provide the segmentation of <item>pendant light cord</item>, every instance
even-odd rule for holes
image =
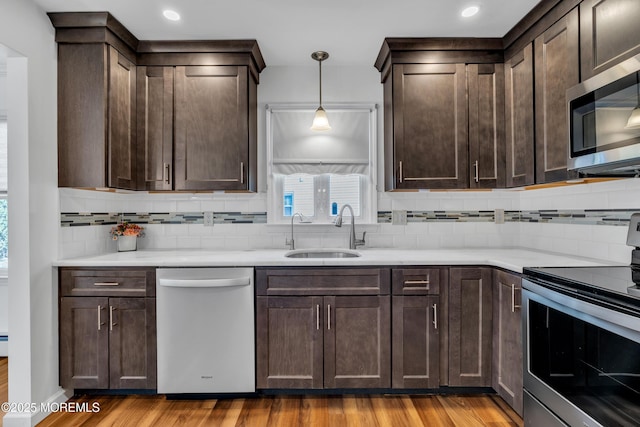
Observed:
[[[319,107],[322,107],[322,66],[321,68],[322,61],[318,61],[319,67]]]

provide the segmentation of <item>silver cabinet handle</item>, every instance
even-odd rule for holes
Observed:
[[[240,165],[240,183],[243,184],[244,182],[244,162],[241,162]]]
[[[113,306],[110,306],[109,309],[110,309],[109,314],[109,318],[110,328],[109,326],[110,331],[112,331],[114,326],[115,326],[118,324],[113,322],[113,311],[116,310]]]
[[[520,309],[521,307],[520,305],[516,305],[515,300],[515,284],[511,284],[511,292],[512,312],[515,312],[516,309]]]
[[[331,307],[329,303],[328,308],[328,317],[327,315],[328,321],[328,330],[332,329],[331,328]]]
[[[399,161],[399,182],[402,183],[403,183],[403,162],[401,161]]]
[[[118,282],[94,282],[93,286],[118,286],[121,284]]]
[[[319,304],[317,304],[316,307],[316,329],[319,330],[320,328],[320,317],[319,308]]]
[[[475,169],[474,175],[474,179],[477,184],[479,181],[479,163],[477,159],[474,163],[474,171]]]
[[[171,166],[169,163],[165,163],[164,166],[164,171],[166,174],[165,183],[167,184],[171,184]]]
[[[434,329],[436,329],[438,328],[437,315],[437,305],[435,302],[432,307],[433,307],[434,317],[433,316],[433,321]]]
[[[101,322],[101,310],[104,308],[100,305],[98,305],[97,310],[97,321],[98,325],[97,330],[99,331],[101,330],[101,326],[105,325],[103,324],[105,323]]]

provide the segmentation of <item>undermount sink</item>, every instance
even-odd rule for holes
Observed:
[[[352,250],[340,249],[301,249],[299,250],[293,250],[286,253],[284,257],[293,258],[350,258],[359,257],[362,255],[360,253]]]

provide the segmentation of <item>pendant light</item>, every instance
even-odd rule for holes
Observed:
[[[636,77],[637,99],[637,103],[636,107],[632,110],[631,114],[628,119],[625,129],[636,129],[640,128],[640,87],[638,73],[636,73]]]
[[[328,120],[326,113],[322,106],[322,74],[321,67],[322,61],[326,60],[329,56],[328,52],[320,51],[316,51],[311,54],[311,57],[319,63],[319,106],[315,113],[312,125],[310,129],[316,131],[323,131],[331,129]]]

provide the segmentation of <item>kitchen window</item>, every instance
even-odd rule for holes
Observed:
[[[349,204],[353,209],[357,221],[361,223],[374,223],[376,219],[376,198],[375,173],[376,105],[325,105],[332,129],[323,133],[309,130],[315,110],[315,106],[283,105],[271,105],[267,107],[268,162],[268,190],[269,196],[268,223],[289,223],[296,212],[304,215],[306,221],[323,224],[332,223],[344,205]]]

